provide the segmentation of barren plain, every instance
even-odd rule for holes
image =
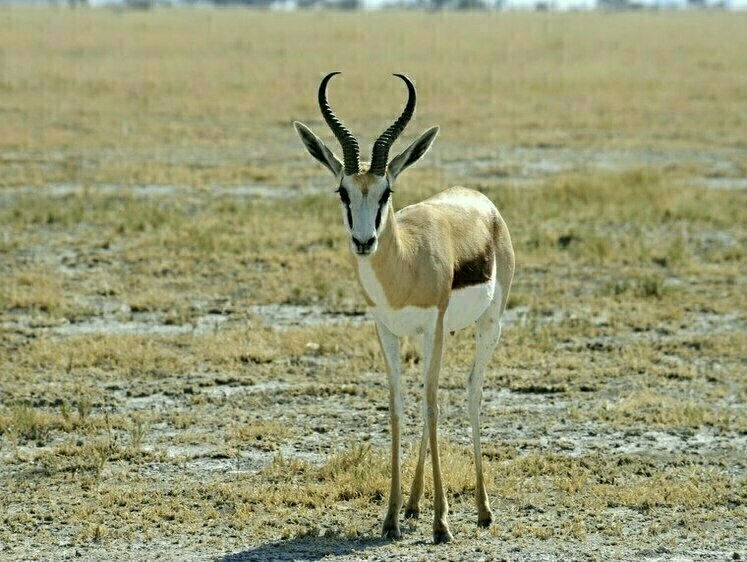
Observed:
[[[274,13],[248,10],[162,9],[151,12],[1,8],[0,18],[0,560],[625,560],[738,560],[747,558],[747,56],[747,19],[741,14],[703,12],[608,14]],[[455,183],[479,189],[494,199],[512,231],[518,266],[502,338],[486,375],[482,430],[489,493],[496,521],[490,529],[477,529],[465,381],[473,350],[472,332],[457,333],[448,346],[440,393],[442,452],[455,542],[432,546],[428,481],[422,518],[406,522],[402,541],[379,539],[389,482],[387,386],[376,338],[355,280],[329,178],[305,154],[290,124],[299,118],[332,143],[314,101],[319,78],[332,69],[345,71],[329,94],[338,113],[367,146],[400,110],[405,95],[391,72],[407,72],[419,86],[419,111],[398,147],[432,124],[443,127],[432,152],[401,179],[393,202],[399,208]],[[414,342],[405,343],[405,486],[412,475],[421,421],[420,355]]]

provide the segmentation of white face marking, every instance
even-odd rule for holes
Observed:
[[[391,203],[390,188],[386,178],[373,176],[365,176],[364,180],[368,180],[366,194],[361,187],[361,178],[354,176],[346,176],[342,179],[338,193],[340,197],[343,221],[348,229],[350,237],[350,246],[353,253],[359,256],[366,256],[374,253],[378,246],[378,237],[385,227],[388,215],[388,207]],[[373,177],[375,181],[369,181]]]

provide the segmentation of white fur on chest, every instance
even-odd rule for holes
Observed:
[[[358,258],[357,262],[358,264],[360,282],[369,298],[378,306],[387,303],[386,295],[383,288],[370,264],[370,260],[366,258]]]
[[[438,309],[435,305],[429,308],[410,306],[394,309],[389,306],[384,289],[367,260],[363,259],[358,262],[360,279],[364,289],[369,297],[375,304],[371,308],[373,315],[397,336],[415,336],[420,335],[433,326],[438,315]],[[500,298],[500,287],[496,287],[495,272],[496,265],[494,261],[491,278],[488,282],[452,291],[448,306],[444,318],[444,331],[449,332],[463,329],[473,324],[485,311],[494,298]]]

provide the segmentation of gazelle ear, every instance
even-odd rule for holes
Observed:
[[[294,121],[294,126],[306,149],[311,156],[326,167],[337,177],[342,170],[342,163],[324,143],[321,139],[314,134],[307,126],[300,122]]]
[[[394,180],[404,170],[416,162],[429,150],[439,131],[439,127],[435,126],[426,131],[402,152],[392,159],[388,166],[388,170]]]

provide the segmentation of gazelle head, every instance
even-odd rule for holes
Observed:
[[[336,116],[327,100],[327,84],[338,72],[327,74],[319,86],[318,99],[322,115],[342,147],[344,164],[306,125],[297,121],[293,123],[308,153],[333,173],[336,183],[336,191],[340,198],[343,220],[349,232],[351,249],[358,257],[373,254],[377,249],[379,236],[386,226],[395,182],[400,173],[420,159],[430,147],[438,132],[438,127],[431,127],[402,152],[389,162],[388,157],[391,146],[402,132],[414,114],[416,102],[416,91],[414,85],[404,74],[394,74],[404,81],[408,89],[408,100],[405,108],[397,120],[381,134],[374,144],[370,164],[360,161],[360,150],[357,140]]]

